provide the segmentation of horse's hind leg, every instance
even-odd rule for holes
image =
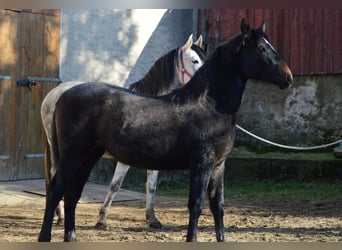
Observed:
[[[99,220],[95,226],[97,228],[107,230],[108,228],[106,221],[107,215],[108,210],[114,198],[119,190],[128,171],[130,167],[130,166],[124,164],[120,162],[118,162],[111,182],[104,202],[99,212]]]
[[[110,184],[108,192],[104,202],[99,212],[99,220],[95,226],[97,228],[107,230],[108,228],[106,220],[109,207],[110,207],[113,200],[119,190],[128,171],[130,166],[124,164],[118,161],[115,171],[114,175]],[[153,171],[147,170],[146,194],[146,220],[150,227],[160,229],[162,225],[159,220],[155,217],[154,208],[154,201],[157,179],[158,175],[158,171]]]
[[[56,168],[56,161],[55,156],[51,151],[52,146],[49,143],[46,136],[45,135],[44,149],[45,159],[44,157],[45,171],[45,178],[46,190],[47,192],[50,181],[55,174]],[[63,225],[64,219],[64,215],[62,207],[60,201],[55,211],[55,212],[57,216],[57,225]]]
[[[46,202],[45,210],[44,215],[43,222],[39,236],[38,241],[42,242],[43,241],[50,241],[51,239],[51,235],[52,223],[54,215],[54,211],[55,211],[57,205],[62,198],[63,196],[63,191],[60,187],[56,185],[56,177],[53,177],[50,183],[47,191]]]
[[[64,236],[64,240],[65,242],[69,242],[76,241],[75,224],[75,212],[78,200],[80,199],[82,191],[83,188],[87,179],[82,173],[75,175],[74,179],[70,182],[70,184],[67,189],[68,189],[64,196],[64,205],[65,215]]]
[[[86,156],[88,158],[84,159],[84,156],[79,158],[75,157],[73,161],[75,164],[74,166],[70,165],[70,167],[74,167],[74,171],[70,174],[73,176],[68,183],[68,185],[65,189],[64,200],[65,220],[64,237],[64,241],[70,242],[71,241],[76,241],[75,224],[75,211],[77,203],[80,198],[85,184],[90,174],[91,170],[95,163],[101,156],[104,152],[104,149],[98,148],[89,153],[81,154]]]
[[[223,163],[213,170],[213,171],[211,175],[208,187],[208,195],[210,207],[214,217],[216,236],[218,242],[221,242],[225,241],[224,228],[224,224],[223,220],[224,214],[224,191],[223,193],[224,187],[224,176],[225,162],[223,162]]]
[[[159,172],[155,170],[147,170],[146,194],[146,220],[150,227],[152,228],[161,229],[162,225],[160,221],[155,217],[154,206],[155,197],[155,193],[157,182],[158,174]]]

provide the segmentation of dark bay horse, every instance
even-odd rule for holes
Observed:
[[[202,48],[202,35],[194,42],[191,34],[183,46],[173,49],[158,59],[144,76],[144,77],[130,85],[129,89],[142,93],[154,95],[161,95],[169,92],[173,89],[181,86],[187,83],[198,69],[202,66],[206,56]],[[56,104],[62,94],[69,89],[84,82],[68,82],[59,85],[48,93],[44,99],[41,106],[41,113],[42,121],[46,136],[45,149],[45,163],[46,185],[47,187],[56,170],[56,164],[54,154],[51,154],[51,150],[54,151],[54,146],[51,142],[53,135],[53,118]],[[107,228],[106,218],[108,210],[115,196],[119,190],[130,167],[131,166],[118,162],[104,202],[100,209],[99,216],[99,220],[95,227],[105,229]],[[150,227],[161,229],[162,225],[155,215],[154,208],[154,198],[158,174],[158,170],[147,170],[146,193],[146,220]],[[57,218],[57,225],[63,224],[63,210],[59,204],[56,210]]]
[[[250,29],[247,19],[241,21],[241,33],[217,47],[210,57],[185,86],[162,96],[149,96],[105,83],[85,83],[74,87],[65,92],[58,100],[54,117],[55,132],[51,143],[57,145],[55,153],[58,166],[56,173],[52,179],[47,190],[46,205],[39,241],[50,241],[54,211],[60,200],[64,197],[65,218],[64,241],[75,241],[75,209],[86,181],[94,164],[106,150],[116,159],[128,165],[144,169],[162,169],[167,170],[190,169],[190,185],[188,206],[189,210],[189,223],[186,241],[196,241],[198,222],[206,193],[208,195],[210,208],[213,214],[217,241],[225,241],[223,217],[224,213],[223,181],[224,173],[224,163],[234,144],[236,115],[241,104],[241,100],[248,78],[272,83],[283,89],[289,86],[293,78],[290,70],[274,48],[265,32],[265,23],[256,29]]]

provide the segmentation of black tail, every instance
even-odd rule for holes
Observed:
[[[49,183],[50,183],[51,179],[51,155],[50,146],[47,139],[45,132],[44,134],[44,152],[45,156],[44,161],[45,179],[46,191],[47,191]]]

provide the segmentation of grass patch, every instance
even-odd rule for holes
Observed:
[[[310,180],[306,181],[292,180],[283,180],[279,181],[267,180],[261,181],[226,181],[224,190],[226,199],[243,199],[260,201],[285,199],[300,200],[313,200],[336,199],[342,199],[342,180],[336,180],[332,181],[328,180]],[[180,197],[188,197],[189,179],[186,177],[177,178],[168,180],[160,180],[157,186],[157,195]],[[129,189],[141,192],[145,192],[145,187],[129,187]]]

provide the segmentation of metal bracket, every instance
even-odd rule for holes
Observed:
[[[33,81],[51,82],[54,82],[58,84],[63,82],[62,81],[60,78],[56,78],[42,77],[32,77],[28,76],[27,79]]]
[[[11,76],[0,75],[0,80],[11,80]]]
[[[41,153],[39,154],[40,153],[36,154],[27,154],[26,153],[25,158],[33,159],[31,158],[43,158],[45,155]]]
[[[8,155],[0,155],[0,160],[6,160],[10,159],[10,156]]]

